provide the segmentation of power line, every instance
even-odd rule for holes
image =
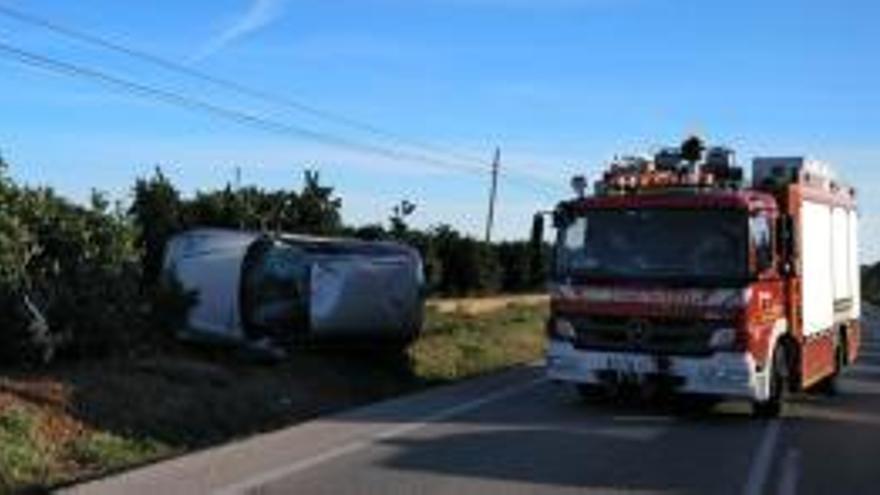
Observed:
[[[263,101],[282,105],[324,120],[393,140],[410,146],[448,155],[470,162],[481,162],[483,158],[446,149],[387,130],[371,124],[260,89],[255,88],[227,79],[218,77],[177,62],[100,37],[44,18],[35,16],[4,5],[0,5],[0,14],[18,21],[43,28],[69,38],[117,52],[141,60],[170,71],[175,72]]]
[[[0,42],[0,55],[27,65],[39,67],[54,72],[77,78],[89,79],[118,89],[163,102],[163,103],[214,116],[272,133],[303,137],[327,144],[369,153],[397,160],[414,161],[445,169],[455,169],[463,172],[482,175],[484,169],[477,167],[467,167],[426,156],[360,142],[277,121],[249,113],[227,108],[169,91],[134,82],[91,69],[34,53]]]
[[[482,163],[484,158],[447,149],[390,131],[377,126],[267,91],[255,88],[227,79],[215,76],[180,63],[77,29],[0,4],[0,14],[19,22],[36,26],[66,37],[142,60],[163,69],[181,74],[244,95],[266,102],[282,105],[323,120],[332,122],[388,139],[433,153],[449,156],[470,163]],[[559,186],[521,170],[520,174],[529,177],[528,188],[537,191],[535,182],[541,183],[549,189],[558,190]],[[547,194],[548,190],[541,193]]]
[[[555,199],[559,197],[560,191],[564,191],[563,187],[559,184],[532,174],[525,174],[519,171],[514,175],[509,171],[499,170],[499,177],[509,183],[513,185],[517,186],[521,189],[527,189],[533,192],[547,196],[548,195]]]

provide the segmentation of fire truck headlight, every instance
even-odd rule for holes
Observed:
[[[726,350],[731,349],[735,346],[737,337],[735,328],[719,328],[714,331],[709,341],[709,347],[715,350]]]
[[[571,340],[575,339],[576,335],[575,328],[569,320],[563,318],[559,318],[555,320],[553,331],[554,335],[558,338],[567,340]]]

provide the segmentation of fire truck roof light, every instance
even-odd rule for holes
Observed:
[[[706,148],[698,138],[690,138],[679,148],[663,148],[651,158],[640,156],[629,156],[615,157],[601,180],[596,183],[596,194],[647,193],[671,188],[712,189],[741,187],[743,178],[742,169],[735,164],[735,154],[732,150],[722,147],[714,147]],[[692,160],[687,162],[685,155]],[[685,143],[689,149],[684,149]]]

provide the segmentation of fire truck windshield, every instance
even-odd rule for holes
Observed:
[[[578,276],[620,279],[699,281],[743,281],[748,275],[748,224],[746,212],[729,210],[634,209],[630,210],[593,210],[572,219],[568,226],[560,229],[557,252],[557,273],[561,276]]]

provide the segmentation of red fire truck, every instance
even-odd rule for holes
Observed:
[[[652,157],[627,157],[615,160],[587,196],[583,179],[572,181],[578,190],[577,198],[559,203],[552,215],[558,236],[554,252],[547,366],[551,379],[576,384],[580,393],[594,395],[598,390],[666,389],[680,394],[749,399],[757,416],[776,416],[787,392],[832,386],[841,369],[856,358],[860,341],[860,270],[858,261],[856,191],[839,183],[825,165],[799,157],[754,158],[751,180],[748,184],[730,149],[705,147],[694,137],[678,148],[666,148]]]

